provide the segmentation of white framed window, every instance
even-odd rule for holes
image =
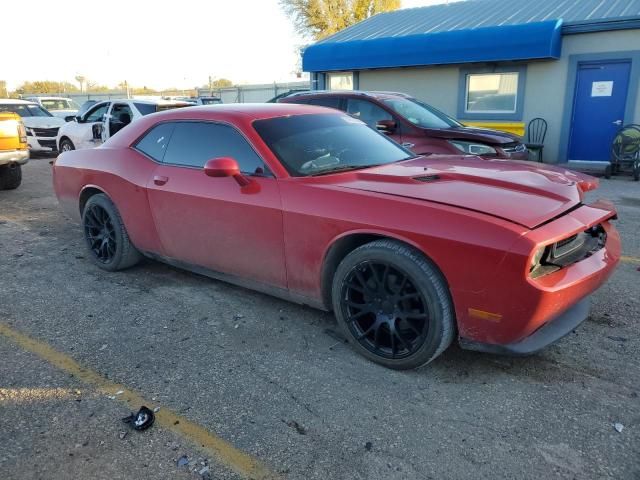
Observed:
[[[464,112],[470,114],[478,114],[482,113],[495,114],[513,114],[517,113],[518,101],[519,71],[510,72],[506,71],[505,72],[485,73],[470,73],[466,75],[465,101]]]
[[[354,79],[353,72],[341,72],[337,73],[328,73],[326,85],[327,89],[332,90],[354,90]]]

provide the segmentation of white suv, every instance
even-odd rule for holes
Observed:
[[[146,115],[168,109],[190,106],[193,105],[187,102],[167,101],[160,100],[156,101],[129,99],[111,100],[97,103],[80,116],[75,117],[74,121],[67,122],[60,128],[56,141],[58,146],[58,150],[62,152],[70,150],[92,148],[98,146],[133,121]]]
[[[54,116],[64,119],[71,116],[75,116],[80,106],[70,98],[58,97],[28,97],[24,99],[38,104],[43,107]]]
[[[23,100],[9,99],[0,99],[0,111],[8,111],[18,114],[21,118],[26,130],[28,144],[31,152],[51,152],[56,150],[56,140],[60,127],[64,125],[65,121],[60,118],[52,116],[48,111],[36,103]]]

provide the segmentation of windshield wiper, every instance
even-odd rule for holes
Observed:
[[[385,164],[368,164],[366,165],[352,165],[339,167],[328,169],[323,170],[309,175],[307,176],[319,176],[328,174],[348,171],[352,170],[356,170],[370,168],[380,166]]]

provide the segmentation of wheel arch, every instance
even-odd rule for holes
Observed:
[[[441,273],[450,291],[446,277],[435,261],[418,245],[414,242],[406,238],[388,232],[372,231],[365,230],[361,231],[356,231],[346,232],[338,236],[331,241],[324,254],[321,271],[321,289],[322,301],[328,311],[332,311],[332,301],[331,294],[333,278],[338,266],[347,255],[357,248],[368,243],[378,240],[390,240],[398,242],[416,250],[430,260]]]
[[[93,196],[97,194],[104,194],[113,202],[111,198],[105,191],[98,187],[94,185],[89,185],[82,188],[79,197],[79,201],[78,205],[81,218],[86,204],[89,199]]]
[[[66,135],[62,135],[64,136],[61,136],[57,143],[58,151],[61,152],[61,144],[63,140],[68,140],[74,147],[75,149],[75,145],[71,139],[71,138]]]

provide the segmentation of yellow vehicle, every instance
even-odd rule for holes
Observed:
[[[27,139],[26,131],[20,116],[11,112],[0,112],[0,190],[15,189],[20,185],[22,178],[21,166],[27,163],[29,156],[29,150]]]

